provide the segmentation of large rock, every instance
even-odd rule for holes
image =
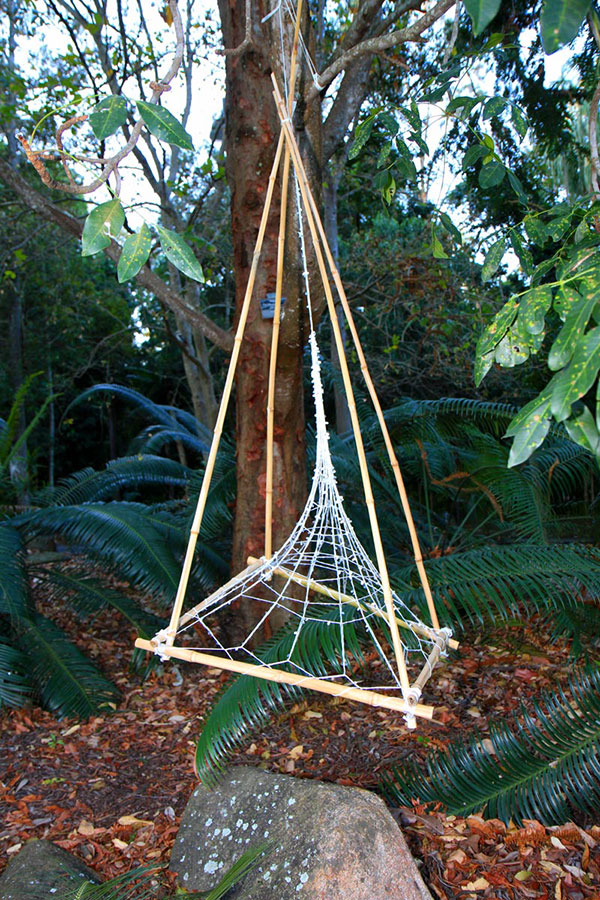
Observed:
[[[0,900],[50,900],[54,897],[58,900],[62,900],[68,890],[75,890],[84,882],[100,883],[97,875],[82,862],[59,847],[46,840],[32,839],[13,857],[0,877]]]
[[[431,900],[399,828],[379,797],[364,790],[276,775],[255,768],[237,767],[230,770],[214,792],[199,785],[188,803],[172,853],[170,867],[177,873],[180,884],[189,890],[210,890],[228,868],[247,849],[268,841],[274,842],[262,861],[231,894],[231,900],[372,900]]]

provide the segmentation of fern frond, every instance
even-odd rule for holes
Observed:
[[[32,685],[27,673],[29,665],[26,655],[15,648],[3,642],[0,642],[0,709],[4,706],[15,708],[23,707],[31,698],[32,692]]]
[[[546,693],[536,705],[533,717],[523,708],[521,719],[494,723],[490,729],[491,750],[477,735],[468,741],[454,741],[443,751],[432,751],[422,772],[413,762],[392,769],[382,782],[383,793],[396,805],[409,803],[413,797],[423,802],[442,802],[451,813],[463,815],[482,810],[484,815],[509,820],[536,819],[547,825],[562,823],[575,817],[592,818],[600,813],[600,672],[588,670],[570,679],[570,698],[562,691]]]
[[[0,521],[0,615],[8,616],[12,620],[17,620],[22,617],[27,617],[33,612],[29,594],[27,576],[25,565],[25,551],[21,536],[10,520]]]
[[[37,613],[31,620],[23,620],[19,623],[17,642],[19,648],[28,654],[30,661],[30,676],[44,706],[53,711],[60,717],[75,715],[86,718],[96,713],[108,704],[118,701],[119,692],[115,686],[103,676],[99,669],[71,643],[63,631],[51,621]]]
[[[40,499],[42,505],[66,506],[102,500],[112,495],[118,490],[148,485],[187,487],[191,472],[178,462],[167,458],[149,455],[138,455],[130,457],[123,457],[109,462],[103,471],[97,471],[92,468],[86,468],[66,478],[52,491],[44,491]]]

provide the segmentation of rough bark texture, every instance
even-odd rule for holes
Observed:
[[[277,15],[259,27],[260,20],[269,10],[260,2],[254,9],[255,19],[251,44],[241,54],[227,56],[226,137],[226,169],[230,187],[237,317],[243,301],[280,126],[272,94],[271,74],[274,70],[282,85]],[[264,552],[264,515],[266,455],[266,405],[272,320],[262,320],[259,300],[275,289],[280,197],[279,183],[276,189],[236,376],[237,492],[232,567],[235,572],[245,566],[248,555],[261,556]],[[289,222],[284,285],[285,305],[281,325],[275,406],[274,489],[273,546],[278,548],[293,527],[305,501],[306,488],[302,375],[303,349],[308,337],[305,316],[299,303],[299,279],[296,226]],[[225,48],[236,48],[245,38],[244,0],[219,0]],[[318,134],[319,116],[304,117],[305,106],[300,100],[296,114],[307,164],[317,184],[315,161],[319,159]],[[252,610],[243,609],[234,611],[241,632],[253,621]],[[302,74],[299,81],[300,97],[304,88]]]

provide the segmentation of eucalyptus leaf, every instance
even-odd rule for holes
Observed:
[[[483,165],[479,172],[478,181],[480,186],[485,189],[497,186],[503,181],[506,174],[506,170],[503,164],[497,160],[493,160]]]
[[[522,328],[531,334],[541,333],[544,329],[545,323],[545,316],[551,305],[552,301],[552,289],[548,286],[537,286],[529,290],[522,296],[518,313],[520,323]]]
[[[593,416],[588,408],[584,407],[583,411],[576,419],[567,419],[564,424],[570,438],[576,443],[588,450],[596,456],[599,456],[600,446],[600,437]]]
[[[591,5],[591,0],[544,0],[544,4],[541,12],[540,21],[542,41],[545,52],[550,55],[555,52],[562,46],[575,38],[584,19]]]
[[[176,232],[168,230],[160,226],[156,226],[160,237],[161,246],[167,258],[173,265],[187,276],[199,282],[204,282],[204,277],[201,266],[190,247],[186,243],[183,237]]]
[[[481,277],[484,283],[490,280],[497,270],[503,258],[506,246],[506,239],[503,236],[490,247],[486,255],[482,266]]]
[[[100,140],[102,140],[116,132],[127,120],[127,107],[124,98],[120,96],[109,96],[100,101],[94,108],[89,116],[89,121],[95,136]]]
[[[82,236],[82,256],[92,255],[108,247],[111,242],[111,236],[117,237],[123,226],[125,217],[123,208],[119,199],[114,199],[98,205],[90,212],[85,221]]]
[[[121,283],[135,277],[147,260],[150,252],[152,242],[152,238],[150,230],[147,225],[143,223],[139,232],[129,235],[126,240],[119,259],[117,268],[118,280]]]
[[[484,356],[497,346],[513,323],[516,317],[518,309],[518,298],[511,298],[499,311],[480,337],[477,344],[476,353],[476,357]]]
[[[548,354],[548,366],[552,371],[556,371],[564,367],[571,359],[577,342],[584,332],[597,302],[596,296],[586,299],[580,297],[580,302],[572,305],[561,329]]]
[[[152,134],[159,139],[186,150],[194,150],[192,139],[181,123],[165,108],[145,101],[137,101],[137,106],[145,125]]]
[[[600,325],[582,336],[575,346],[569,366],[552,379],[551,411],[555,419],[560,422],[565,420],[570,414],[572,404],[586,393],[592,386],[597,377],[600,366]]]
[[[476,36],[482,32],[497,14],[500,8],[500,0],[464,0],[464,4],[467,11],[473,22],[473,31]]]

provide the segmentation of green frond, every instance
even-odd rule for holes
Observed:
[[[166,621],[142,608],[136,601],[124,594],[106,587],[103,583],[92,577],[78,576],[52,569],[37,573],[49,583],[54,592],[60,592],[62,599],[66,596],[77,611],[84,615],[93,615],[108,607],[112,608],[123,615],[141,637],[148,639],[166,625]]]
[[[86,718],[96,713],[110,703],[115,703],[119,697],[118,690],[83,653],[75,647],[60,628],[43,616],[37,614],[30,620],[21,620],[18,628],[17,645],[30,659],[30,676],[43,705],[61,717],[75,715]]]
[[[197,744],[195,763],[196,772],[201,781],[208,786],[214,785],[228,757],[242,745],[251,731],[264,725],[274,711],[280,710],[291,699],[298,699],[304,692],[295,686],[256,679],[251,676],[238,676],[227,683],[207,718]],[[294,646],[295,633],[293,624],[285,626],[256,652],[259,659],[270,664],[289,657],[305,670],[318,676],[341,671],[342,631],[344,652],[361,664],[364,660],[355,623],[346,623],[343,628],[330,628],[326,622],[309,621],[304,623]],[[290,665],[281,663],[280,668],[290,670]]]
[[[426,568],[440,617],[454,628],[463,628],[466,621],[472,624],[502,621],[516,614],[554,611],[577,606],[583,587],[593,596],[600,594],[600,551],[595,548],[577,544],[553,545],[520,544],[491,546],[453,554],[426,561]],[[415,566],[411,565],[390,573],[394,588],[408,605],[416,604],[425,613],[425,600],[421,588],[416,586]]]
[[[27,656],[15,648],[3,642],[0,642],[0,709],[4,706],[15,708],[22,707],[31,699],[32,691],[32,685],[27,673],[29,666]]]
[[[536,705],[533,717],[523,708],[521,719],[494,723],[490,729],[491,749],[478,735],[467,741],[453,741],[444,751],[432,751],[422,772],[413,762],[393,769],[383,778],[382,789],[388,799],[397,805],[410,803],[412,797],[424,802],[442,802],[451,813],[463,815],[482,810],[485,816],[511,820],[536,819],[548,825],[562,823],[575,817],[591,819],[600,813],[600,672],[589,670],[570,679],[570,697],[563,691],[548,693]]]
[[[10,520],[0,521],[0,615],[7,616],[12,620],[17,620],[21,617],[31,615],[32,609],[29,594],[27,576],[25,565],[25,552],[21,536]]]
[[[56,535],[106,564],[117,569],[140,587],[170,600],[176,591],[180,570],[180,559],[184,549],[184,538],[180,532],[178,542],[167,543],[150,518],[149,509],[142,504],[122,502],[84,504],[73,506],[52,507],[25,514],[13,520],[29,539],[41,534]]]
[[[153,883],[158,867],[150,865],[135,868],[128,872],[108,880],[101,884],[93,884],[89,882],[84,882],[74,889],[67,891],[62,894],[61,900],[149,900],[156,897],[156,890]]]
[[[99,472],[91,468],[84,469],[66,478],[52,491],[46,490],[40,498],[42,505],[68,506],[102,500],[113,495],[118,490],[129,489],[147,485],[186,487],[190,476],[189,470],[177,461],[157,456],[141,455],[124,457],[109,462],[104,470]]]

